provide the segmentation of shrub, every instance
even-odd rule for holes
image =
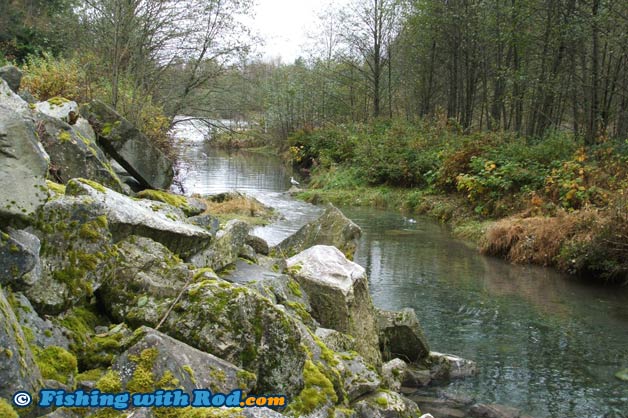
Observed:
[[[86,76],[78,59],[57,58],[45,52],[42,56],[33,55],[28,57],[26,62],[23,67],[24,73],[24,77],[22,81],[22,88],[28,91],[39,100],[43,101],[55,97],[62,97],[79,102],[84,102],[89,100],[89,94],[86,88]]]

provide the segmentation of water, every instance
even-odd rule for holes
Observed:
[[[475,397],[478,401],[514,406],[537,418],[596,417],[628,417],[628,384],[613,377],[617,371],[628,367],[628,289],[611,289],[581,284],[547,269],[513,266],[499,260],[481,256],[468,244],[453,238],[447,229],[429,219],[417,218],[417,223],[411,223],[399,213],[368,208],[342,208],[346,214],[363,228],[364,233],[355,260],[367,269],[372,296],[376,306],[394,311],[408,306],[415,309],[434,350],[454,353],[477,361],[481,371],[477,377],[451,383],[445,390]],[[187,193],[212,193],[236,189],[245,192],[278,209],[285,219],[270,227],[257,229],[256,233],[274,244],[320,213],[320,209],[291,199],[285,192],[290,186],[289,177],[294,174],[275,157],[256,154],[230,154],[213,151],[202,142],[185,141],[178,146],[181,157],[179,180]]]

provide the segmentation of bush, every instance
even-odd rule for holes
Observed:
[[[57,58],[44,52],[43,56],[29,56],[23,68],[24,74],[22,82],[22,88],[29,91],[33,96],[42,101],[55,97],[62,97],[79,102],[84,102],[90,99],[89,89],[86,87],[87,83],[86,76],[78,59]]]

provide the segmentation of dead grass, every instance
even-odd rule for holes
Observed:
[[[553,217],[546,217],[538,216],[525,218],[517,217],[511,217],[498,221],[488,229],[485,236],[480,245],[480,250],[483,254],[503,257],[514,263],[522,264],[529,263],[546,266],[555,265],[556,259],[565,243],[575,239],[580,242],[590,240],[586,235],[592,232],[591,225],[600,217],[596,210],[583,210],[571,213],[562,212]]]
[[[273,209],[263,204],[256,199],[248,196],[237,193],[225,193],[220,195],[205,197],[196,197],[203,199],[207,206],[206,213],[216,216],[222,221],[227,221],[233,219],[239,219],[244,221],[253,225],[264,225],[269,223],[276,215]]]

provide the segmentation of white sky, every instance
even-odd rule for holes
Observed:
[[[254,12],[254,17],[251,28],[261,36],[264,41],[265,45],[257,49],[265,59],[280,57],[284,63],[291,63],[302,54],[303,48],[308,40],[307,34],[316,28],[318,15],[330,4],[331,0],[257,0]],[[334,5],[338,5],[338,1],[333,1]]]

